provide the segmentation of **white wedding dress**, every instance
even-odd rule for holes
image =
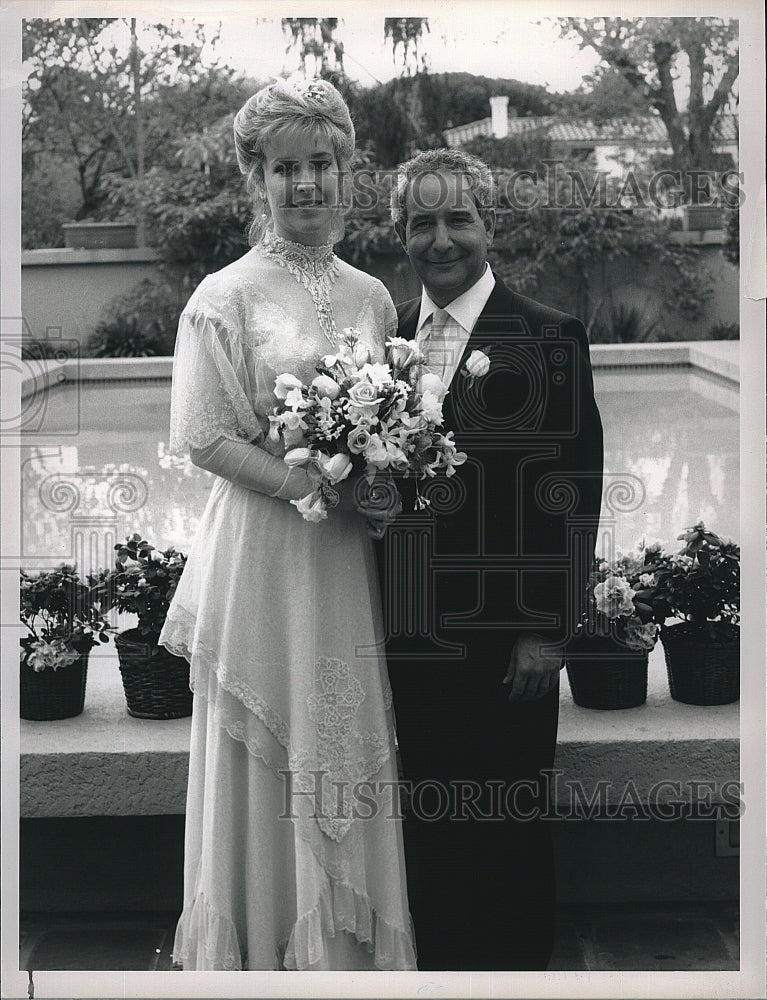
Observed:
[[[372,544],[361,516],[332,509],[320,524],[307,523],[290,503],[216,477],[159,641],[189,660],[194,698],[186,824],[184,906],[176,934],[173,961],[192,970],[279,969],[415,969],[415,960],[405,881],[390,690],[380,643],[382,630]],[[275,376],[288,371],[308,384],[320,357],[334,351],[326,333],[355,326],[377,360],[383,360],[385,338],[396,331],[396,313],[382,283],[338,260],[327,248],[308,248],[275,239],[201,282],[180,319],[173,373],[171,449],[203,448],[219,437],[256,443],[280,456],[282,448],[267,439]]]

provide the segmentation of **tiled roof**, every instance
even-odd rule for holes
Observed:
[[[508,117],[508,136],[517,136],[533,132],[544,132],[552,141],[601,143],[636,142],[666,145],[669,139],[662,120],[657,116],[629,119],[611,119],[598,123],[588,119],[541,116],[537,117]],[[444,135],[449,146],[457,145],[479,135],[492,135],[490,117],[444,130]],[[734,116],[727,116],[719,121],[720,141],[735,141],[737,137],[736,121]]]

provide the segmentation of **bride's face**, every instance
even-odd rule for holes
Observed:
[[[339,202],[339,172],[337,162],[329,141],[321,133],[287,132],[278,135],[266,146],[264,168],[266,193],[276,234],[286,239],[308,245],[321,245],[329,240],[334,209]]]

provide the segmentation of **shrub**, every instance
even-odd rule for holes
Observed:
[[[182,306],[177,288],[166,278],[145,279],[128,292],[117,297],[106,307],[105,312],[87,343],[87,353],[94,357],[141,357],[173,354],[176,330]]]
[[[185,566],[188,556],[171,547],[161,552],[144,539],[139,532],[127,536],[125,543],[118,543],[115,547],[117,554],[115,570],[101,572],[99,582],[95,590],[107,609],[116,608],[121,612],[137,614],[139,631],[155,645],[162,630],[170,604]]]
[[[708,332],[708,339],[715,340],[739,340],[739,334],[740,330],[738,322],[727,322],[721,321],[712,325]]]
[[[713,641],[732,639],[736,633],[739,622],[740,598],[740,548],[732,541],[723,539],[707,529],[703,522],[699,522],[677,537],[685,543],[678,552],[670,553],[655,549],[645,554],[645,571],[654,575],[655,582],[650,595],[655,616],[661,622],[670,616],[680,617],[693,629],[703,632]]]
[[[658,327],[657,322],[644,316],[636,307],[621,303],[611,309],[607,320],[599,321],[593,326],[590,339],[592,343],[600,344],[617,343],[637,343],[649,341]]]

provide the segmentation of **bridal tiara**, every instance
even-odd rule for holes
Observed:
[[[328,95],[324,85],[324,81],[313,78],[298,77],[284,78],[276,77],[269,88],[285,91],[291,91],[296,95],[305,99],[310,99],[322,103],[327,101]]]

